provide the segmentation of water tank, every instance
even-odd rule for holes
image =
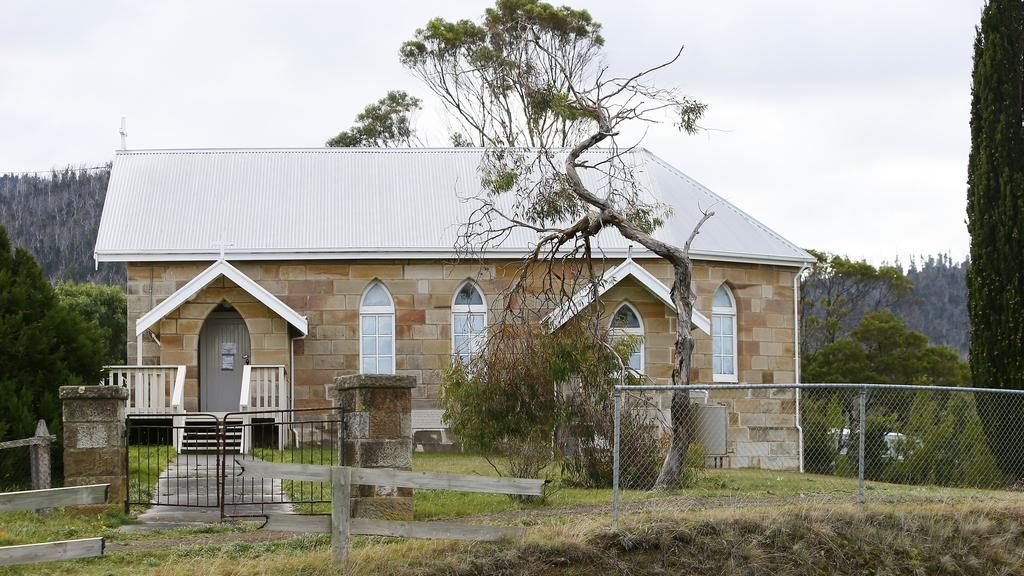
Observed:
[[[707,450],[708,456],[716,456],[725,455],[727,450],[728,406],[708,404],[695,404],[696,412],[696,441],[702,444]]]

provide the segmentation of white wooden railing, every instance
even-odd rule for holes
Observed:
[[[252,418],[272,418],[276,421],[283,420],[282,415],[267,413],[267,411],[290,410],[290,388],[285,367],[281,365],[244,365],[243,370],[242,382],[239,405],[243,416],[243,431],[241,443],[241,453],[248,453],[251,445]],[[283,448],[287,439],[285,426],[278,426],[279,446]],[[265,412],[252,417],[248,413]]]
[[[239,406],[242,411],[289,410],[289,387],[287,379],[285,365],[245,365],[243,369],[242,383]]]
[[[130,414],[166,414],[183,412],[184,387],[186,366],[162,365],[158,366],[108,366],[104,368],[106,375],[100,385],[113,385],[125,387],[129,392],[126,411]]]

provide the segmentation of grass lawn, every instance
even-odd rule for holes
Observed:
[[[682,499],[685,508],[694,508],[694,500],[718,499],[726,506],[735,500],[753,501],[783,499],[790,503],[827,501],[839,504],[855,504],[857,500],[857,480],[852,478],[749,469],[745,470],[707,470],[692,488],[657,493],[641,490],[622,490],[621,500],[624,504],[666,501],[665,508],[673,507],[673,498]],[[414,491],[414,511],[417,520],[434,520],[480,515],[506,514],[517,511],[541,510],[574,507],[610,507],[613,490],[577,488],[561,485],[557,478],[557,469],[548,474],[556,479],[551,483],[547,501],[542,504],[516,502],[504,495],[430,490]],[[916,501],[984,501],[1009,497],[1010,493],[981,490],[902,485],[867,482],[865,488],[867,502]],[[414,453],[413,470],[489,476],[499,475],[485,459],[478,455],[458,453]],[[293,449],[283,451],[259,450],[256,456],[278,462],[332,464],[337,460],[316,450],[312,452]],[[285,488],[296,503],[313,499],[330,500],[330,490],[322,483],[286,481]],[[329,503],[298,506],[302,513],[329,513]]]
[[[158,479],[160,475],[177,456],[173,446],[169,445],[134,445],[128,447],[129,493],[129,502],[147,502],[151,500]]]

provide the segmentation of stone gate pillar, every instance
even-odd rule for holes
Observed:
[[[62,386],[59,390],[59,396],[63,404],[63,449],[65,486],[75,486],[106,483],[110,484],[107,503],[123,506],[127,498],[126,442],[125,431],[126,405],[128,390],[120,386],[95,386]]]
[[[416,384],[414,376],[360,374],[337,377],[328,393],[334,404],[343,411],[344,424],[339,431],[344,465],[354,467],[411,470],[413,447],[411,425],[411,393]],[[352,517],[397,520],[411,520],[413,516],[413,497],[411,489],[382,486],[357,486],[352,491]]]

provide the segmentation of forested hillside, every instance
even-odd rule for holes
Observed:
[[[819,261],[814,269],[804,276],[801,289],[801,350],[805,357],[848,336],[866,315],[888,309],[900,318],[910,330],[924,334],[932,345],[950,346],[963,358],[967,357],[969,340],[966,283],[967,262],[954,262],[947,254],[912,259],[906,270],[900,264],[875,266],[838,255],[812,252]]]
[[[893,310],[906,324],[909,329],[926,334],[931,343],[949,346],[956,350],[963,358],[967,357],[969,346],[969,325],[967,307],[967,287],[966,283],[967,261],[955,262],[947,255],[928,256],[920,261],[912,260],[906,274],[913,286],[912,293],[894,303]]]
[[[6,228],[14,244],[26,248],[36,259],[51,283],[67,280],[120,284],[124,283],[124,266],[114,264],[101,264],[98,270],[94,266],[93,251],[110,171],[109,167],[101,169],[86,169],[69,166],[46,174],[0,174],[0,224]]]

